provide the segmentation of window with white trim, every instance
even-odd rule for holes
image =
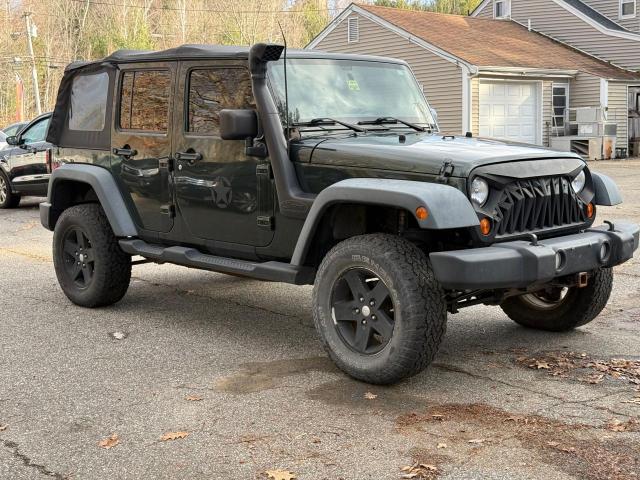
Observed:
[[[633,18],[636,16],[637,8],[637,0],[620,0],[620,19]]]
[[[355,43],[359,41],[359,21],[358,17],[350,17],[347,21],[347,37],[348,43]]]
[[[494,19],[510,18],[510,0],[494,0]]]
[[[555,134],[564,134],[565,114],[569,104],[569,85],[566,83],[556,83],[554,82],[552,86],[552,126]]]

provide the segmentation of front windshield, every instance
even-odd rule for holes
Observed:
[[[352,123],[360,121],[369,121],[384,117],[392,117],[416,124],[427,126],[435,124],[424,96],[410,70],[405,65],[370,61],[325,59],[287,59],[287,76],[289,104],[289,118],[291,123],[303,123],[322,118],[330,118]],[[269,63],[268,72],[270,83],[281,118],[285,121],[284,69],[282,60]]]

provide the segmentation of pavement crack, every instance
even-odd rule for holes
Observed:
[[[49,470],[46,466],[36,463],[28,456],[20,451],[18,443],[8,440],[0,439],[4,447],[11,450],[12,456],[20,461],[25,467],[33,468],[43,475],[60,480],[65,480],[68,476]]]

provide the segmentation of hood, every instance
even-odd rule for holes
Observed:
[[[385,132],[379,133],[360,135],[306,138],[292,143],[292,152],[296,161],[337,166],[347,166],[437,175],[445,161],[451,161],[454,168],[451,176],[466,177],[476,167],[503,162],[557,158],[581,159],[578,155],[568,152],[558,152],[535,146],[489,139],[445,136],[441,134],[413,133],[402,134]]]

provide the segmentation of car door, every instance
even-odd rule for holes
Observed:
[[[47,151],[52,146],[45,140],[50,119],[50,115],[36,120],[25,128],[18,136],[18,144],[10,148],[6,154],[5,159],[8,165],[9,179],[18,190],[21,183],[27,185],[34,182],[46,180],[49,174],[47,163]]]
[[[172,229],[174,218],[170,171],[172,119],[176,62],[158,62],[151,64],[127,64],[120,67],[117,83],[116,112],[111,138],[112,154],[112,169],[124,194],[135,208],[137,215],[137,221],[142,229],[148,232],[167,232]]]
[[[269,245],[273,235],[273,187],[268,160],[245,155],[245,141],[221,140],[219,129],[219,114],[222,109],[255,109],[250,75],[245,62],[212,61],[181,62],[179,91],[184,100],[180,121],[176,122],[174,148],[176,165],[175,174],[175,188],[178,209],[192,235],[203,239],[247,245],[260,246]]]

